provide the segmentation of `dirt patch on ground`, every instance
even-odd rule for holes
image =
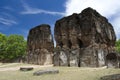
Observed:
[[[53,67],[53,65],[35,65],[27,64],[19,63],[15,63],[3,64],[1,63],[0,67],[0,71],[15,71],[20,69],[20,67],[33,67],[35,69],[36,68],[40,68]],[[80,70],[86,70],[93,71],[102,69],[106,69],[107,67],[105,65],[104,67],[94,68],[84,67],[80,67]]]
[[[52,67],[54,65],[42,65],[44,66],[38,65],[18,65],[18,66],[16,65],[20,63],[11,63],[13,64],[1,65],[0,66],[0,71],[15,71],[20,69],[20,67],[28,67],[39,68]],[[14,65],[15,65],[15,66],[14,67]],[[10,67],[9,68],[9,66],[10,66]]]

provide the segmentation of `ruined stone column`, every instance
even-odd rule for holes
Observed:
[[[112,25],[110,24],[106,18],[101,15],[95,10],[94,10],[91,8],[87,8],[84,10],[79,14],[77,14],[75,13],[67,17],[65,17],[57,21],[56,22],[54,32],[55,32],[54,34],[56,42],[56,50],[54,56],[54,65],[57,66],[71,66],[88,67],[96,67],[105,66],[106,64],[106,60],[105,58],[107,54],[114,51],[114,49],[116,38],[114,30]]]
[[[27,51],[28,55],[27,57],[28,63],[35,64],[44,65],[48,64],[52,64],[53,59],[52,54],[53,56],[53,51],[54,47],[52,35],[50,30],[50,26],[46,24],[41,24],[43,25],[40,25],[31,29],[29,32],[28,38],[27,41]]]

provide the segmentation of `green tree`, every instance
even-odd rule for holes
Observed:
[[[1,33],[0,34],[0,61],[4,59],[6,57],[4,56],[6,52],[5,50],[6,48],[6,43],[7,39],[6,35],[5,35]]]
[[[117,40],[115,45],[116,47],[116,51],[120,53],[120,39],[118,40]]]
[[[6,52],[7,50],[7,53],[6,58],[11,59],[13,59],[24,56],[26,52],[26,41],[25,41],[23,36],[17,35],[10,35],[9,37],[8,35],[6,46],[7,44]]]
[[[0,34],[0,60],[10,61],[21,57],[25,56],[26,52],[26,41],[25,41],[23,36],[19,35],[13,35],[13,34],[9,36],[3,35],[5,34]]]

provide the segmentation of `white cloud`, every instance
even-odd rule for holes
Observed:
[[[11,19],[7,19],[2,17],[0,17],[0,24],[1,24],[5,25],[10,26],[14,24],[17,24],[17,22]]]
[[[0,13],[0,24],[7,26],[11,26],[15,24],[18,24],[16,17],[15,17],[11,14],[7,12],[4,11]],[[3,7],[2,9],[4,9]]]
[[[113,15],[120,9],[120,5],[119,0],[68,0],[66,3],[65,8],[66,6],[66,15],[69,15],[75,12],[78,13],[79,13],[84,9],[88,7],[91,7],[95,9],[100,13],[103,15],[108,17],[109,16]]]
[[[113,21],[112,19],[111,22],[114,27],[117,37],[118,38],[120,38],[120,32],[117,30],[120,30],[120,22],[119,24],[120,18],[120,14],[119,16],[120,9],[120,5],[119,0],[67,0],[66,4],[65,5],[66,9],[65,13],[66,17],[67,15],[71,15],[73,13],[79,13],[84,9],[88,7],[93,7],[91,8],[95,9],[101,14],[109,19],[114,16],[116,16],[118,17],[114,17]]]
[[[14,11],[15,10],[11,7],[9,6],[5,6],[2,8],[10,11]]]
[[[45,14],[56,15],[62,15],[63,17],[64,13],[60,12],[50,11],[44,10],[37,8],[33,8],[29,6],[29,5],[24,2],[22,2],[23,4],[23,6],[25,10],[20,13],[23,14],[43,14],[41,13]]]

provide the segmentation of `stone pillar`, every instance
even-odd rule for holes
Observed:
[[[27,58],[28,62],[29,63],[34,64],[45,65],[54,63],[52,61],[53,57],[52,54],[53,56],[53,51],[54,47],[52,35],[50,30],[50,26],[46,24],[43,24],[38,26],[34,28],[32,28],[29,32],[29,33],[27,41],[27,46],[28,60]]]

